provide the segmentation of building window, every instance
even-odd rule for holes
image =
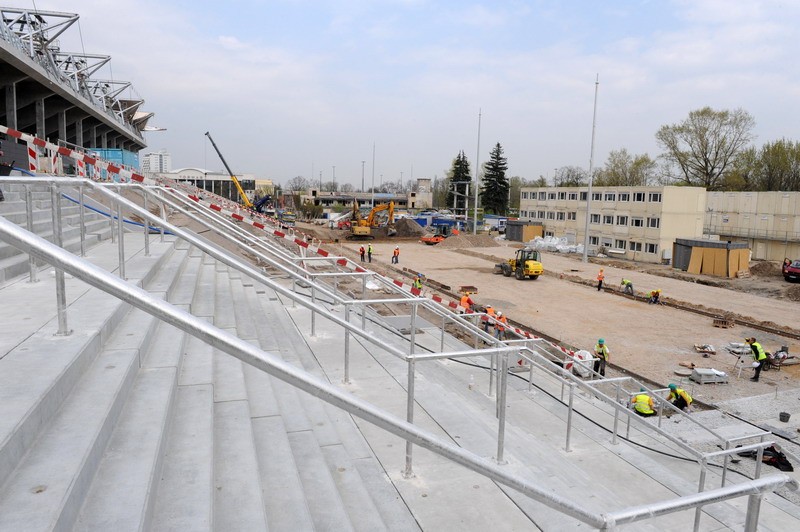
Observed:
[[[649,193],[649,201],[652,202],[661,202],[662,200],[662,193],[658,193],[653,192]]]
[[[634,196],[634,202],[644,202],[645,200],[645,193],[643,192],[635,192],[633,196]]]
[[[554,220],[555,218],[555,212],[553,211],[548,211],[546,216],[548,220]]]
[[[654,218],[648,217],[647,220],[647,227],[650,228],[659,228],[660,226],[660,218]]]
[[[646,243],[645,246],[645,253],[652,254],[657,254],[658,252],[658,244]]]
[[[566,198],[566,192],[559,192],[558,195],[558,199],[561,200],[565,200]]]
[[[554,235],[555,234],[551,231],[545,231],[544,237],[553,237]]]
[[[629,244],[629,249],[634,252],[641,252],[642,250],[642,243],[640,242],[630,241]]]
[[[565,220],[565,213],[563,212],[557,212],[557,217],[556,219],[561,221]]]
[[[555,192],[552,192],[548,193],[548,199],[551,200],[555,200],[556,198],[556,194]]]
[[[618,194],[618,196],[617,200],[621,202],[623,201],[626,202],[630,201],[630,193],[622,193],[622,192]]]
[[[587,201],[588,193],[589,192],[580,192],[580,201]]]
[[[644,219],[640,217],[632,217],[631,220],[631,224],[629,224],[633,227],[643,227],[644,225]]]
[[[528,215],[527,216],[527,211],[523,210],[520,211],[520,216],[523,217],[527,217]]]
[[[570,201],[574,201],[578,199],[578,195],[576,192],[572,192],[568,194],[568,198]]]
[[[597,192],[593,192],[592,195],[592,201],[600,201],[602,198],[602,193]]]
[[[541,200],[546,200],[547,198],[547,193],[543,191],[542,191],[538,193],[538,199]]]
[[[528,192],[524,192],[523,190],[522,195],[522,199],[528,199]]]
[[[576,220],[576,212],[572,211],[574,212],[568,212],[567,215],[567,220]]]
[[[597,246],[599,242],[598,237],[596,236],[590,236],[589,239],[589,244],[595,246]]]
[[[538,213],[537,218],[541,219],[545,219],[545,211],[538,211]]]
[[[616,193],[612,192],[606,192],[604,195],[604,201],[616,201]]]
[[[625,250],[627,242],[624,240],[615,240],[615,246],[614,246],[616,249]]]
[[[603,215],[603,224],[609,225],[613,224],[614,218],[614,216],[612,215]]]
[[[591,214],[591,223],[596,224],[600,224],[601,219],[600,214]]]
[[[621,226],[627,226],[628,224],[628,217],[626,216],[617,216],[616,219],[616,225]]]

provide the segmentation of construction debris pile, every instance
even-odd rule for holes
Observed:
[[[539,251],[544,251],[564,253],[583,253],[583,244],[570,244],[566,237],[562,237],[560,238],[551,236],[541,237],[537,236],[527,244],[530,246]]]
[[[486,235],[470,235],[461,233],[461,234],[452,236],[442,241],[438,246],[441,248],[464,248],[487,247],[496,247],[497,245],[493,237]]]
[[[772,276],[781,276],[781,271],[780,267],[776,264],[772,262],[766,261],[756,261],[750,266],[749,270],[752,275],[767,277]]]
[[[422,236],[426,234],[426,230],[415,221],[414,219],[402,218],[395,221],[396,236],[401,237],[407,237]]]

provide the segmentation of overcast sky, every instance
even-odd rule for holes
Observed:
[[[692,110],[708,105],[716,109],[744,108],[756,118],[757,145],[781,138],[800,140],[799,2],[728,0],[540,0],[522,1],[332,0],[328,1],[80,0],[62,1],[36,0],[38,9],[79,13],[80,23],[61,38],[62,50],[112,55],[111,67],[97,75],[132,81],[137,95],[145,100],[144,110],[156,112],[150,123],[167,128],[165,132],[147,133],[148,151],[168,150],[175,167],[223,168],[203,133],[210,131],[235,173],[251,173],[283,183],[297,175],[330,181],[335,166],[336,181],[360,186],[364,160],[367,188],[371,184],[373,143],[376,148],[375,181],[444,176],[459,150],[464,150],[471,163],[485,162],[493,144],[500,142],[508,159],[509,174],[532,179],[541,175],[551,178],[557,166],[589,166],[595,75],[600,74],[594,166],[603,165],[610,151],[625,147],[632,153],[660,154],[653,135],[661,125],[679,122]],[[32,0],[4,3],[31,8]],[[478,152],[478,109],[482,114]]]

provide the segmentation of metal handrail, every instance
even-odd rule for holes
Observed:
[[[785,486],[793,490],[798,490],[798,482],[787,475],[774,475],[702,493],[603,514],[589,512],[571,500],[555,494],[506,471],[501,467],[438,437],[339,389],[329,383],[286,362],[276,355],[269,353],[170,304],[78,257],[2,218],[0,222],[0,237],[11,245],[159,319],[252,366],[402,438],[408,442],[425,448],[488,478],[518,491],[556,510],[601,530],[609,530],[624,522],[633,522],[676,511],[699,507],[710,502],[720,502],[743,495],[749,495],[746,531],[755,531],[761,494]]]

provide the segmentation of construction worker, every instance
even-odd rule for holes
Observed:
[[[755,375],[750,380],[758,383],[760,374],[764,366],[767,359],[767,356],[763,348],[760,343],[758,343],[754,337],[745,338],[746,343],[750,345],[753,355],[755,366]]]
[[[373,248],[372,244],[368,244],[367,250],[368,262],[371,263],[372,259],[373,252]]]
[[[494,327],[494,322],[492,321],[496,316],[495,312],[493,308],[490,304],[486,304],[485,311],[487,315],[486,320],[484,323],[484,331],[489,334],[489,330]]]
[[[661,291],[662,293],[661,289],[658,289],[650,291],[649,296],[648,303],[651,304],[658,304],[660,299]]]
[[[393,251],[393,254],[391,262],[394,264],[398,264],[399,262],[399,255],[400,253],[399,246],[396,246]]]
[[[418,273],[412,284],[412,287],[421,291],[423,287],[422,282],[422,277],[423,277],[421,273]]]
[[[604,274],[604,269],[602,268],[601,267],[597,276],[597,291],[601,291],[603,283],[605,275]]]
[[[632,296],[634,296],[634,290],[632,282],[628,279],[624,278],[623,277],[621,281],[621,285],[624,294],[628,294]]]
[[[667,398],[667,400],[672,402],[673,406],[682,411],[688,411],[689,407],[693,401],[692,397],[684,390],[671,383],[669,386],[670,392]]]
[[[365,255],[366,251],[363,245],[361,245],[359,249],[361,263],[365,261]]]
[[[460,306],[464,309],[460,312],[464,313],[468,310],[472,310],[472,306],[474,305],[474,301],[470,298],[471,292],[465,292],[462,296],[460,300]]]
[[[600,338],[594,348],[594,352],[597,359],[594,364],[594,371],[602,376],[605,376],[606,363],[608,362],[610,354],[604,339]]]
[[[635,413],[641,416],[646,417],[655,415],[654,407],[655,407],[653,398],[646,393],[644,388],[640,388],[640,393],[632,398],[632,402]]]
[[[497,311],[496,318],[497,322],[495,325],[495,335],[497,339],[502,341],[504,338],[504,332],[508,324],[507,318],[501,311]]]

